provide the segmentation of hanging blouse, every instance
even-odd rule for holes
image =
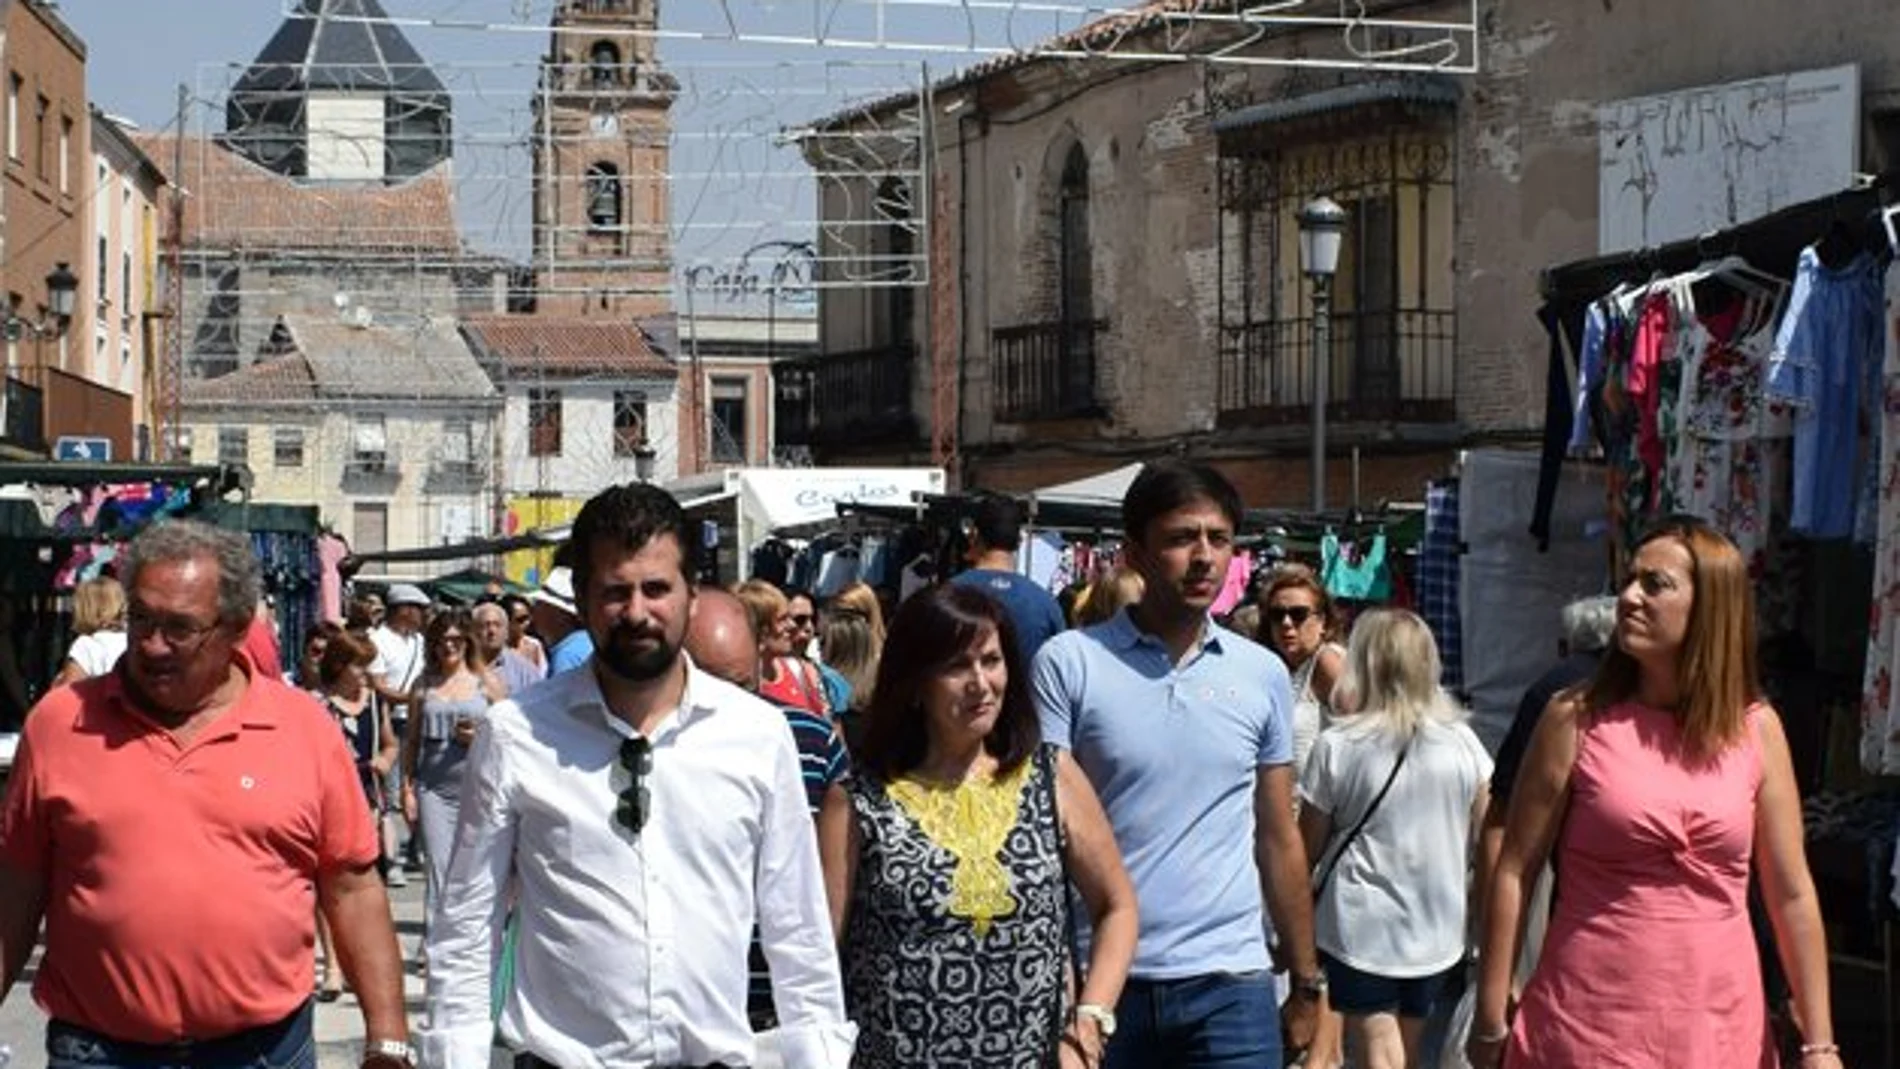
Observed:
[[[1663,367],[1670,344],[1674,308],[1671,295],[1658,290],[1644,301],[1635,332],[1634,346],[1626,375],[1625,391],[1633,404],[1637,421],[1635,453],[1639,461],[1643,495],[1642,508],[1647,513],[1656,509],[1665,453],[1659,418],[1663,393]]]
[[[1861,765],[1871,774],[1900,775],[1900,703],[1896,703],[1895,677],[1900,674],[1900,451],[1883,451],[1879,462],[1881,492],[1877,504],[1877,532],[1869,639],[1862,696]],[[1888,268],[1885,282],[1884,349],[1880,423],[1884,442],[1900,444],[1900,260]]]
[[[1679,404],[1683,466],[1677,509],[1704,519],[1730,537],[1746,560],[1751,577],[1759,584],[1769,572],[1774,506],[1786,487],[1786,452],[1793,425],[1787,408],[1769,399],[1765,384],[1771,347],[1770,326],[1744,337],[1736,337],[1750,308],[1740,304],[1698,319],[1685,330],[1684,373]]]
[[[1878,262],[1865,252],[1840,270],[1826,267],[1814,247],[1802,251],[1789,307],[1780,327],[1768,373],[1768,395],[1792,406],[1795,416],[1791,529],[1815,538],[1845,538],[1854,533],[1857,501],[1866,491],[1861,452],[1862,431],[1870,422],[1865,413],[1868,367],[1882,358],[1882,283]]]
[[[1387,544],[1384,531],[1375,534],[1366,552],[1355,561],[1348,559],[1337,536],[1329,531],[1323,536],[1321,544],[1322,583],[1333,597],[1348,600],[1384,602],[1391,596],[1391,579],[1386,567]]]
[[[1578,362],[1578,376],[1571,435],[1567,448],[1572,455],[1581,455],[1588,452],[1591,439],[1595,404],[1594,400],[1601,388],[1604,372],[1606,342],[1610,327],[1610,311],[1606,300],[1593,303],[1586,311]]]

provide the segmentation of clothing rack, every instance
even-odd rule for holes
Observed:
[[[1249,509],[1244,516],[1237,536],[1243,546],[1278,539],[1315,542],[1328,528],[1342,534],[1383,526],[1396,543],[1409,548],[1423,532],[1423,508],[1385,505],[1370,509],[1340,509],[1315,513],[1307,510]],[[1123,535],[1120,506],[1041,502],[1031,513],[1025,500],[1025,528],[1077,538],[1100,538]],[[839,502],[835,508],[839,517],[862,516],[924,526],[953,527],[968,519],[981,495],[920,495],[912,507]]]
[[[1687,272],[1707,260],[1736,254],[1758,267],[1784,274],[1790,273],[1801,251],[1836,226],[1850,227],[1850,236],[1867,247],[1886,246],[1887,238],[1880,212],[1900,186],[1900,171],[1890,171],[1874,176],[1864,185],[1787,207],[1757,219],[1714,232],[1653,247],[1585,259],[1543,270],[1539,290],[1545,300],[1560,304],[1591,302],[1621,283],[1657,275]]]

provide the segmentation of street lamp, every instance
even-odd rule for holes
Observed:
[[[63,333],[70,323],[74,310],[80,281],[66,262],[59,262],[44,280],[48,296],[47,313],[37,324],[10,312],[0,322],[6,341],[17,341],[29,333],[37,337],[56,336]]]
[[[656,451],[650,447],[642,445],[635,448],[633,452],[636,478],[641,483],[651,483],[654,474]]]
[[[1300,253],[1303,271],[1312,282],[1313,302],[1313,378],[1311,429],[1311,464],[1312,510],[1316,513],[1324,512],[1326,496],[1326,407],[1331,355],[1331,287],[1338,265],[1347,214],[1340,205],[1328,197],[1320,196],[1304,205],[1298,215]]]

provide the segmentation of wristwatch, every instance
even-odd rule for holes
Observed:
[[[1074,1007],[1074,1016],[1079,1019],[1087,1019],[1095,1022],[1104,1040],[1111,1038],[1115,1034],[1117,1025],[1115,1013],[1108,1008],[1098,1004],[1082,1003]]]
[[[1326,994],[1329,988],[1327,979],[1323,971],[1309,975],[1295,977],[1293,983],[1294,992],[1301,996],[1313,1000],[1318,1000]]]
[[[405,1042],[392,1040],[384,1040],[365,1044],[362,1059],[362,1065],[367,1066],[373,1063],[393,1061],[401,1065],[413,1068],[417,1063],[415,1052],[411,1045]]]

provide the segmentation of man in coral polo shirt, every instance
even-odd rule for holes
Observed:
[[[197,523],[169,521],[140,534],[124,557],[129,645],[118,671],[49,693],[30,714],[0,819],[0,999],[20,975],[44,917],[46,949],[33,994],[48,1015],[47,1050],[53,1066],[316,1066],[311,1007],[315,908],[321,903],[345,974],[362,1002],[367,1034],[363,1065],[389,1069],[410,1063],[399,960],[388,903],[374,867],[377,839],[344,739],[311,698],[260,672],[239,649],[259,600],[259,566],[243,537]]]

